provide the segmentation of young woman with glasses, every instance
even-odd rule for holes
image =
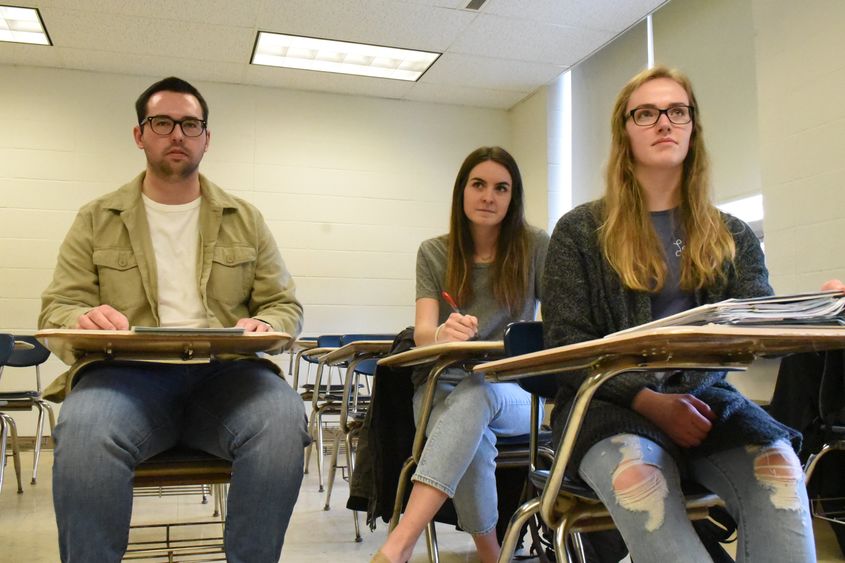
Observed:
[[[703,304],[730,298],[747,298],[771,294],[763,253],[756,237],[747,224],[716,209],[710,201],[709,165],[702,135],[701,113],[688,78],[676,71],[659,66],[636,75],[620,92],[611,117],[612,139],[604,198],[576,208],[560,219],[551,238],[544,278],[543,316],[546,345],[552,347],[590,340]],[[813,533],[801,467],[794,451],[799,434],[777,422],[726,382],[724,372],[700,371],[625,373],[600,387],[586,417],[573,457],[579,476],[594,489],[609,510],[635,561],[711,561],[685,513],[680,485],[682,479],[697,481],[721,497],[739,526],[737,550],[738,561],[815,561]],[[560,436],[575,393],[584,377],[561,377],[553,420],[554,431]]]

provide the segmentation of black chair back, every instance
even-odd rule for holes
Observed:
[[[540,351],[544,349],[542,321],[517,321],[509,324],[505,329],[504,338],[505,354],[509,357]],[[522,378],[518,380],[519,385],[528,392],[546,398],[554,398],[557,392],[557,375],[543,375],[526,378]]]
[[[7,365],[9,359],[13,352],[14,346],[14,337],[10,334],[0,334],[0,370],[2,370],[2,366]]]
[[[44,346],[33,336],[24,335],[22,336],[14,336],[14,340],[28,343],[34,347],[28,350],[13,350],[6,364],[13,367],[28,367],[40,365],[46,361],[50,355],[50,351]]]

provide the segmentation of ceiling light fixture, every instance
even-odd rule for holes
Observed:
[[[306,70],[340,73],[409,81],[416,81],[439,57],[441,53],[436,53],[347,42],[281,34],[260,31],[257,36],[251,60],[251,64],[274,66]]]
[[[0,5],[0,41],[45,45],[53,45],[48,35],[37,8],[25,8],[12,6]]]

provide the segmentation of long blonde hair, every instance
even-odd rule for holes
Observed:
[[[611,149],[606,174],[606,189],[603,208],[603,221],[599,234],[605,257],[628,289],[653,292],[660,290],[665,282],[667,270],[666,260],[651,221],[642,190],[635,177],[635,165],[629,137],[626,130],[627,105],[633,92],[643,84],[657,78],[669,78],[684,88],[694,109],[689,149],[683,164],[680,200],[680,219],[687,241],[681,260],[681,290],[692,291],[710,286],[725,277],[724,262],[733,260],[736,252],[734,241],[717,208],[710,201],[709,159],[704,143],[698,105],[688,78],[677,70],[659,66],[641,72],[630,80],[618,95],[611,119],[612,136]]]
[[[495,261],[493,265],[492,287],[495,300],[514,314],[522,307],[527,290],[531,263],[530,238],[524,214],[524,191],[520,171],[513,157],[501,147],[479,147],[467,156],[459,170],[453,188],[445,286],[462,306],[471,301],[473,297],[471,274],[473,268],[475,249],[468,219],[464,210],[464,191],[472,169],[481,162],[492,161],[506,167],[511,177],[511,200],[498,236]]]

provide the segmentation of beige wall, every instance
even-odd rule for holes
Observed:
[[[761,189],[758,137],[757,93],[752,13],[750,0],[675,0],[665,5],[653,15],[654,55],[655,63],[679,68],[691,78],[701,110],[700,114],[705,138],[712,162],[712,180],[715,201],[719,203],[759,193]]]
[[[766,253],[773,283],[778,293],[817,289],[824,280],[833,277],[845,279],[845,252],[841,243],[845,227],[845,108],[845,34],[841,31],[845,17],[845,3],[838,0],[819,0],[798,3],[785,0],[753,0],[755,47],[757,55],[757,102],[759,110],[761,163],[765,211]]]
[[[616,39],[609,45],[572,69],[572,197],[573,207],[602,196],[604,189],[604,176],[610,144],[610,120],[614,102],[619,91],[632,76],[647,67],[646,23],[642,21]]]
[[[200,169],[219,185],[259,206],[265,216],[293,276],[306,313],[305,333],[395,332],[413,322],[415,256],[421,240],[446,232],[453,179],[464,156],[480,145],[512,145],[511,119],[506,111],[209,83],[196,83],[210,104],[211,145]],[[35,330],[41,293],[51,278],[59,244],[82,203],[118,187],[144,168],[144,157],[131,140],[135,97],[155,79],[40,68],[0,66],[0,267],[0,331],[26,332]],[[543,169],[530,166],[524,170],[539,192],[529,196],[532,216],[545,217]],[[7,368],[0,387],[7,389],[28,383],[27,373]],[[64,368],[52,358],[44,371],[48,382]],[[32,436],[32,425],[24,419],[20,433]],[[526,158],[531,157],[530,142],[525,140]]]
[[[509,115],[512,131],[511,152],[519,165],[525,189],[525,201],[527,221],[537,227],[545,230],[547,222],[549,175],[549,137],[548,116],[549,112],[547,88],[543,87],[510,110]]]

